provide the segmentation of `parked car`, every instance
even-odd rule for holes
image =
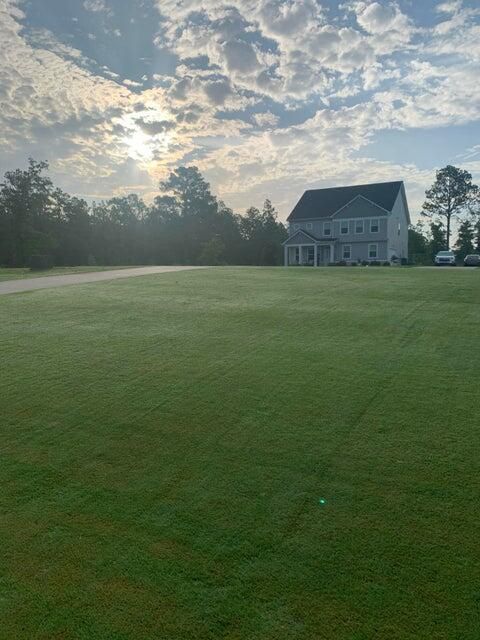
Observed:
[[[438,266],[446,265],[447,266],[456,266],[456,261],[454,252],[449,250],[445,250],[443,251],[439,251],[436,255],[434,261],[435,265]]]
[[[478,254],[469,254],[471,255],[467,255],[464,259],[464,265],[467,266],[480,266],[480,255]]]

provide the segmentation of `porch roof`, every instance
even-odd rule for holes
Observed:
[[[297,230],[288,238],[283,243],[283,245],[296,244],[309,244],[330,243],[338,241],[336,237],[326,236],[317,237],[310,233],[303,230]]]

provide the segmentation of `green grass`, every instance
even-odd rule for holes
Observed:
[[[480,634],[479,451],[480,439],[480,273],[474,270],[366,269],[225,269],[169,274],[11,295],[0,298],[1,377],[0,466],[0,615],[2,640],[24,639],[113,640],[478,640]]]
[[[76,267],[55,267],[48,270],[32,271],[28,268],[0,268],[0,282],[4,281],[37,277],[42,277],[56,275],[66,275],[80,273],[84,273],[130,268],[125,266],[115,267],[110,266],[106,267],[100,266],[91,267],[85,266],[80,266]]]

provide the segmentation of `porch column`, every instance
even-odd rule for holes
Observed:
[[[314,247],[314,266],[316,267],[318,266],[317,255],[317,244],[315,244]]]
[[[285,245],[284,248],[284,266],[288,266],[289,264],[289,249],[288,245]]]
[[[330,261],[332,264],[335,260],[334,251],[334,243],[330,244]]]
[[[299,252],[299,265],[300,267],[303,263],[303,250],[302,252],[303,247],[300,245],[298,246]]]

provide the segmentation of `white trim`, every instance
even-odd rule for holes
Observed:
[[[357,220],[355,224],[354,225],[354,234],[357,235],[364,234],[365,232],[365,220],[368,218],[357,218]],[[357,231],[357,223],[360,222],[362,223],[362,231]]]
[[[369,243],[368,246],[368,260],[378,260],[379,257],[378,252],[378,243]],[[371,247],[375,247],[375,256],[372,256],[370,255]]]
[[[369,203],[371,205],[387,213],[388,214],[392,213],[391,212],[372,201],[364,196],[360,194],[358,194],[358,195],[344,205],[332,214],[332,218],[335,216],[344,209],[353,203],[354,201],[358,199],[362,199]]]
[[[380,220],[377,218],[371,218],[369,222],[371,223],[369,225],[370,229],[370,233],[373,234],[380,233]],[[373,231],[372,228],[372,223],[376,221],[377,231]]]

